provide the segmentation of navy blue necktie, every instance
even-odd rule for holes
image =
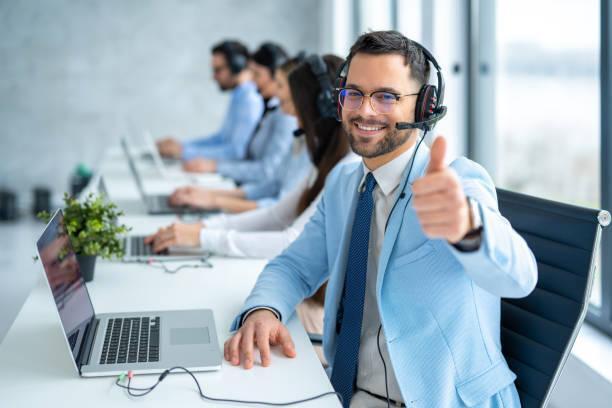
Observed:
[[[348,256],[347,267],[344,284],[344,294],[339,307],[341,311],[341,325],[337,340],[336,352],[334,358],[333,369],[331,380],[334,389],[342,395],[344,407],[349,407],[354,389],[354,382],[356,378],[362,324],[367,270],[370,228],[374,204],[372,193],[376,185],[376,181],[371,173],[367,173],[365,185],[365,190],[360,193],[353,224]]]

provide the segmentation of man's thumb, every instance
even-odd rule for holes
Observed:
[[[439,136],[434,141],[431,147],[430,152],[430,160],[427,171],[428,174],[440,171],[444,169],[445,165],[444,161],[446,153],[446,142],[445,137]]]

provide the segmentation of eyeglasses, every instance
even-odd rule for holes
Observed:
[[[359,110],[366,96],[370,98],[370,105],[375,112],[379,114],[390,114],[402,97],[409,96],[415,96],[419,93],[403,94],[398,94],[386,91],[376,91],[366,95],[358,89],[348,88],[337,88],[339,101],[342,108],[349,111]]]

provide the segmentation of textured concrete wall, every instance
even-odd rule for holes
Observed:
[[[218,127],[228,97],[218,91],[212,80],[209,66],[211,45],[224,37],[238,38],[253,48],[265,40],[274,39],[282,43],[292,53],[302,49],[317,51],[321,42],[319,35],[321,0],[215,0],[155,0],[80,0],[0,0],[0,186],[19,190],[21,203],[27,202],[33,185],[47,185],[57,193],[66,190],[69,174],[79,160],[94,167],[105,145],[116,141],[128,118],[137,128],[148,129],[155,135],[173,134],[183,138],[206,133]]]

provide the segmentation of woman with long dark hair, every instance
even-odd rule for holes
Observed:
[[[154,235],[148,237],[147,242],[153,244],[155,251],[162,251],[172,246],[199,246],[216,254],[241,257],[268,258],[276,256],[298,235],[314,211],[327,176],[334,166],[343,160],[349,160],[354,157],[350,151],[347,138],[342,127],[333,117],[322,117],[318,106],[318,102],[321,86],[309,63],[305,61],[288,73],[292,63],[288,63],[279,69],[278,77],[279,85],[283,90],[281,100],[281,108],[296,115],[304,136],[303,143],[298,139],[295,145],[305,144],[314,168],[312,172],[283,199],[271,207],[259,209],[241,214],[229,215],[223,214],[209,218],[200,223],[192,224],[176,223],[159,231]],[[335,75],[342,62],[341,58],[331,55],[327,55],[321,58],[326,67],[330,85],[334,83]]]

